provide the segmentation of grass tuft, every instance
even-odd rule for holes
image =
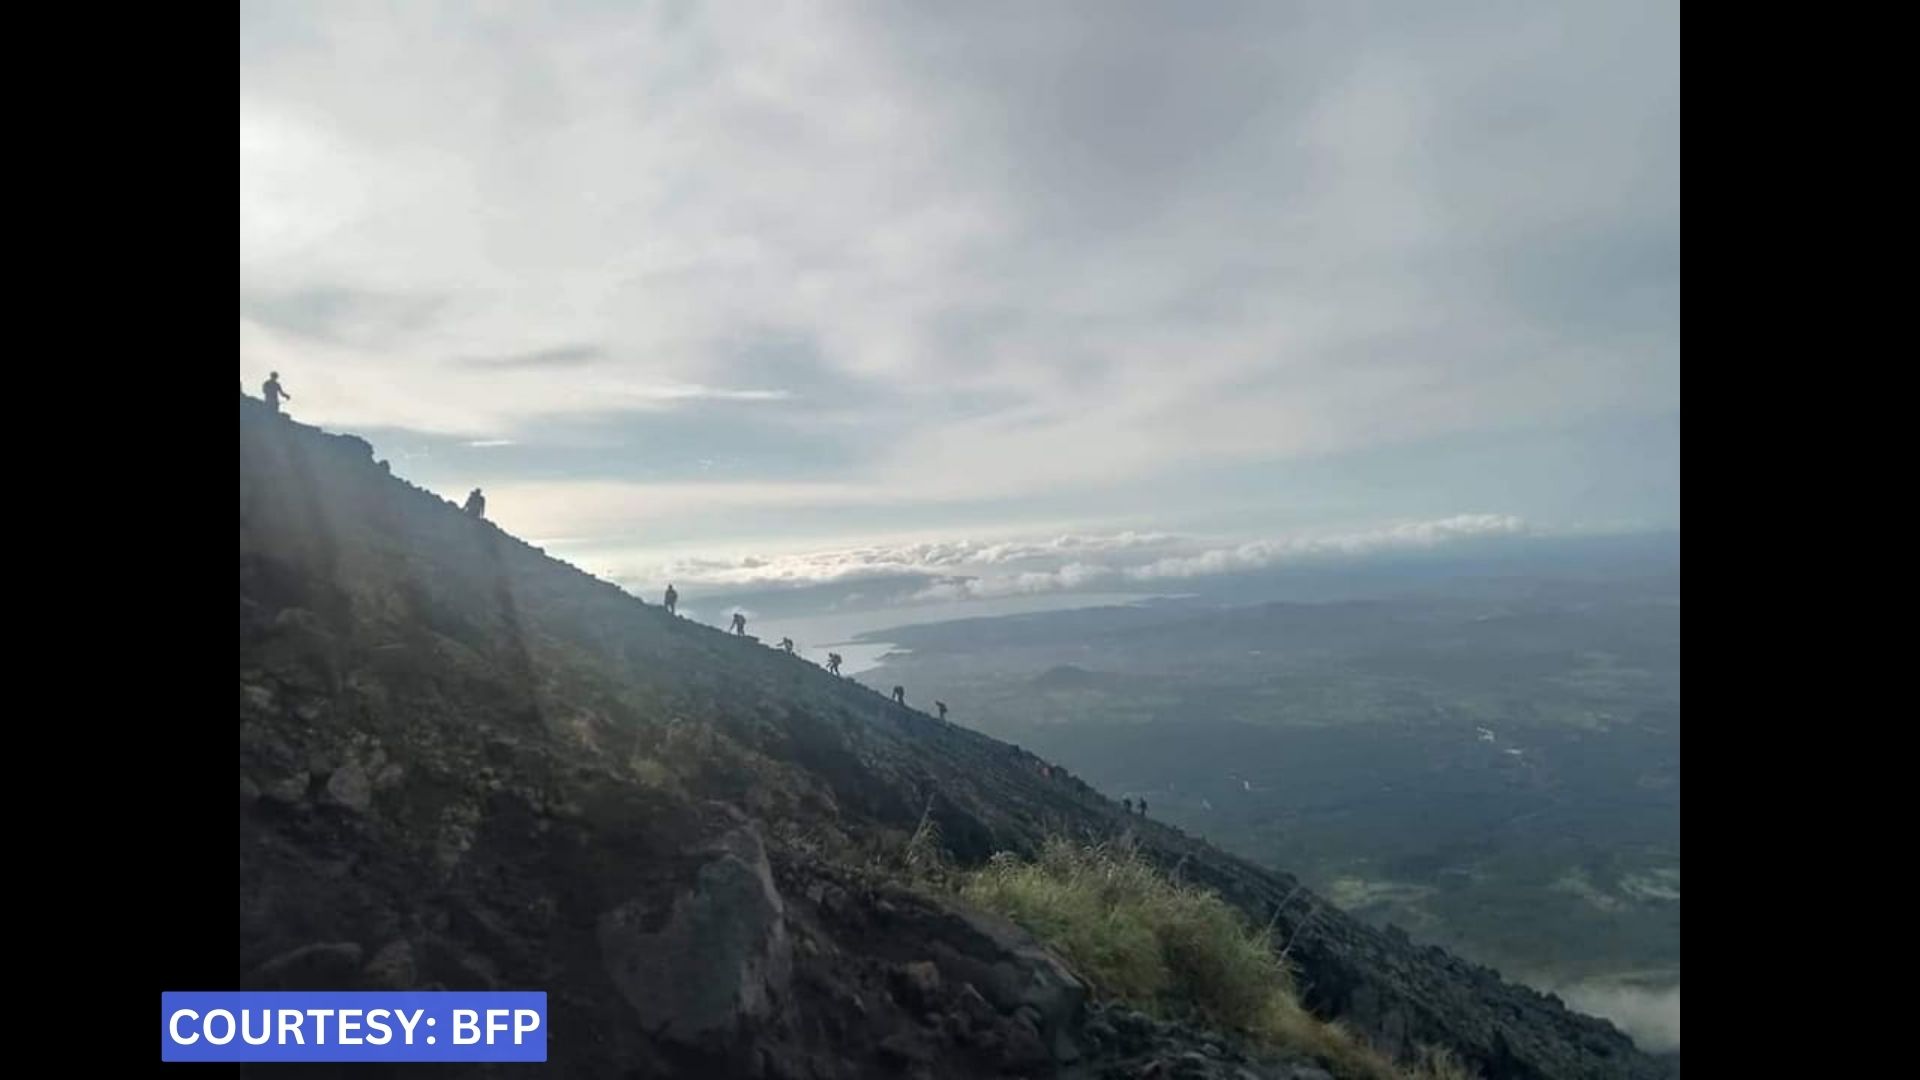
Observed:
[[[1122,1002],[1163,1018],[1187,1021],[1238,1034],[1263,1047],[1310,1055],[1343,1080],[1470,1080],[1472,1073],[1444,1051],[1425,1047],[1416,1063],[1400,1066],[1339,1025],[1318,1020],[1299,1003],[1294,983],[1267,930],[1251,928],[1237,911],[1206,889],[1173,881],[1129,847],[1107,844],[1079,845],[1055,838],[1031,862],[1005,852],[959,881],[963,900],[1012,919],[1059,951],[1101,997]]]

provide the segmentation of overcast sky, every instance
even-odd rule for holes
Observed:
[[[277,368],[299,419],[368,436],[399,473],[456,498],[480,484],[502,525],[615,577],[776,566],[798,578],[843,574],[849,559],[1072,537],[1077,559],[1128,548],[1127,533],[1196,536],[1152,560],[1477,533],[1678,527],[1678,11],[1669,2],[829,3],[693,3],[243,3],[241,14],[241,381],[252,391]]]

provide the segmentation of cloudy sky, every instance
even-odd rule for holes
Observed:
[[[398,472],[455,498],[480,484],[502,525],[611,577],[830,579],[871,560],[977,567],[1018,549],[1021,572],[1204,572],[1205,559],[1276,559],[1296,550],[1442,542],[1450,535],[1678,527],[1678,13],[1673,1],[1054,3],[328,3],[241,5],[240,376],[250,389],[277,368],[299,419],[367,435]]]

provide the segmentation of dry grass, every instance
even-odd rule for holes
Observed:
[[[1105,845],[1079,846],[1056,838],[1031,862],[1004,853],[960,881],[962,899],[1013,919],[1057,949],[1100,995],[1166,1018],[1187,1020],[1241,1035],[1256,1044],[1314,1057],[1343,1080],[1467,1080],[1472,1074],[1443,1050],[1424,1049],[1418,1062],[1398,1066],[1338,1024],[1317,1020],[1300,1005],[1293,982],[1267,931],[1250,928],[1239,913],[1208,890],[1175,882],[1128,848]]]

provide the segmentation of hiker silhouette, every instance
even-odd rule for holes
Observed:
[[[1133,812],[1133,803],[1131,798],[1123,798],[1122,803],[1123,812],[1130,816]]]
[[[939,718],[944,721],[947,717],[948,707],[944,702],[936,700],[935,703]]]
[[[827,657],[827,670],[832,674],[839,675],[841,666],[843,659],[839,653],[829,653]]]
[[[783,637],[780,641],[779,646],[781,650],[789,654],[794,653],[794,641],[789,637]]]
[[[671,582],[666,589],[664,597],[664,604],[665,608],[670,615],[675,614],[678,596],[678,594]]]
[[[731,626],[732,632],[736,635],[744,636],[746,631],[746,619],[743,613],[736,612],[732,615],[731,622]]]
[[[486,501],[480,488],[475,488],[470,493],[463,507],[464,512],[475,518],[484,518]]]
[[[896,703],[904,706],[906,703],[904,695],[904,688],[897,684],[892,691],[892,700]]]
[[[1138,810],[1139,816],[1145,817],[1147,812],[1147,801],[1143,796],[1138,802]]]
[[[277,371],[270,373],[270,377],[263,385],[262,391],[263,397],[270,411],[276,414],[281,412],[281,399],[291,400],[291,395],[286,393],[279,382],[279,375]]]

